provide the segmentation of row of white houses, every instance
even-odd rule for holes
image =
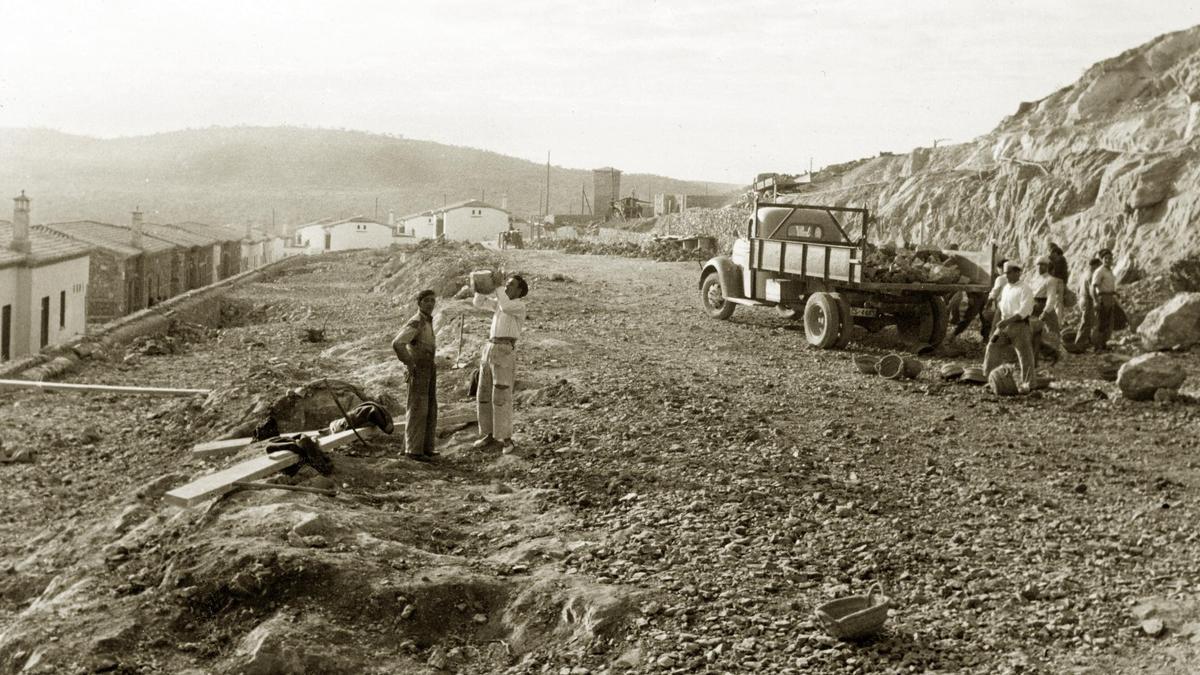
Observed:
[[[499,234],[510,229],[510,216],[507,211],[478,200],[469,200],[399,218],[394,227],[366,217],[329,218],[298,226],[294,231],[291,246],[307,254],[367,248],[383,248],[393,243],[419,239],[442,239],[460,241],[496,241]]]

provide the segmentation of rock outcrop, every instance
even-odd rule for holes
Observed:
[[[1118,372],[1117,383],[1123,395],[1132,400],[1153,400],[1157,391],[1162,390],[1175,391],[1181,386],[1186,377],[1176,360],[1169,356],[1157,353],[1149,353],[1132,358],[1123,365]]]
[[[1088,258],[1102,247],[1114,248],[1118,268],[1162,272],[1172,260],[1200,250],[1200,229],[1191,225],[1200,208],[1200,155],[1192,141],[1198,122],[1200,91],[1200,27],[1164,35],[1092,67],[1076,82],[1036,102],[1026,102],[991,132],[968,143],[917,149],[908,155],[884,155],[819,170],[809,191],[787,197],[792,201],[868,207],[875,218],[869,237],[875,241],[923,241],[977,248],[993,240],[1004,255],[1028,258],[1045,252],[1050,241],[1063,245],[1076,273],[1082,272]]]
[[[1153,310],[1147,315],[1137,329],[1145,349],[1152,350],[1160,350],[1181,347],[1185,348],[1200,343],[1200,292],[1193,293],[1180,293],[1164,304]]]

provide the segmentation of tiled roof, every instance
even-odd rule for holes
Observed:
[[[9,246],[13,236],[13,227],[9,221],[0,221],[0,268],[23,263],[38,266],[87,255],[91,250],[89,246],[55,233],[40,231],[35,227],[30,231],[31,252],[29,256],[12,250]]]
[[[143,226],[143,233],[176,245],[187,247],[205,246],[210,247],[217,243],[216,239],[201,233],[194,233],[187,230],[146,222]]]
[[[72,221],[64,223],[53,223],[40,226],[68,236],[80,241],[127,256],[135,255],[141,252],[154,253],[169,251],[177,246],[151,236],[142,236],[140,250],[131,245],[131,229],[126,226],[120,226],[94,221]]]
[[[179,229],[194,234],[207,236],[215,241],[226,242],[235,242],[241,240],[243,237],[229,228],[191,221],[185,222],[168,224],[163,227]]]

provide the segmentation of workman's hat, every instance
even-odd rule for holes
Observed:
[[[1023,269],[1020,263],[1016,261],[1010,260],[1005,263],[1004,268],[1004,272],[1006,273],[1013,270],[1020,271]]]
[[[1042,256],[1037,259],[1036,264],[1039,265],[1045,265],[1049,266],[1053,264],[1049,256]]]
[[[1103,248],[1098,252],[1097,257],[1103,257],[1106,255],[1112,256],[1112,251],[1108,248]]]

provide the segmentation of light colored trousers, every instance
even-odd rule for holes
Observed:
[[[480,374],[477,392],[477,416],[480,436],[490,435],[499,440],[511,439],[513,431],[512,410],[512,397],[515,378],[515,345],[502,342],[496,343],[488,342],[483,345],[480,363]]]
[[[1003,363],[1009,357],[1006,353],[1010,346],[1015,352],[1021,374],[1021,382],[1027,385],[1032,385],[1035,366],[1035,357],[1032,344],[1031,326],[1027,321],[1010,323],[998,337],[998,341],[989,341],[985,350],[984,361],[984,367],[985,375]],[[1005,335],[1008,339],[1009,344],[1004,343]]]

